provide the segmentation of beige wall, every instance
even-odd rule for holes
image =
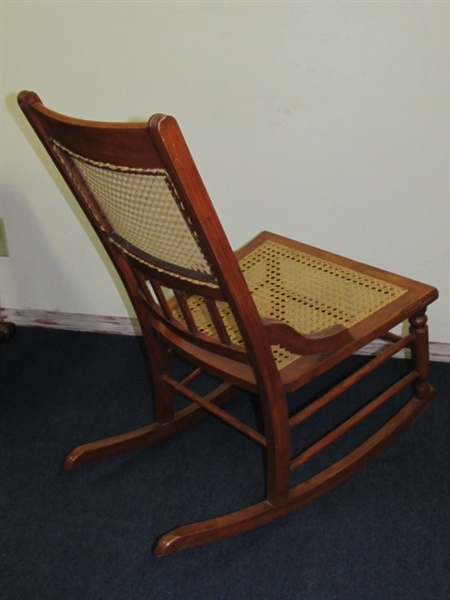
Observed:
[[[131,314],[121,288],[80,213],[19,112],[14,98],[20,89],[34,89],[50,107],[80,117],[109,120],[142,120],[157,111],[176,115],[234,246],[238,246],[262,229],[269,229],[439,286],[442,298],[430,309],[431,339],[449,343],[449,2],[108,2],[2,1],[2,212],[8,236],[10,258],[1,258],[1,306],[120,316]]]

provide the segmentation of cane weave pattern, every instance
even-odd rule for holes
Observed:
[[[406,289],[317,257],[269,240],[244,257],[239,263],[261,317],[277,319],[290,325],[302,334],[313,334],[339,324],[349,328],[406,293]],[[205,305],[200,297],[196,296],[190,299],[189,303],[199,330],[208,335],[217,336]],[[219,303],[218,307],[232,342],[241,345],[243,341],[230,309],[226,303]],[[273,346],[272,350],[278,367],[283,368],[298,357],[280,346]]]
[[[115,232],[128,242],[143,252],[166,262],[196,272],[211,275],[211,270],[198,244],[196,236],[182,203],[173,186],[166,171],[161,169],[140,169],[113,165],[90,160],[73,153],[55,143],[61,157],[61,151],[69,154]]]

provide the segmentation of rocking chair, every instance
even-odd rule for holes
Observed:
[[[21,108],[84,211],[108,253],[126,287],[140,323],[151,368],[155,422],[134,431],[77,447],[65,458],[65,470],[99,459],[142,448],[180,432],[210,413],[265,448],[266,494],[262,501],[232,513],[179,527],[161,536],[154,549],[157,556],[231,536],[268,523],[312,501],[350,476],[391,443],[433,400],[437,392],[428,384],[429,364],[426,307],[438,297],[436,288],[264,231],[236,252],[232,250],[177,124],[173,117],[157,114],[146,123],[114,124],[73,119],[47,109],[35,93],[24,91],[17,97]],[[407,373],[293,457],[291,453],[291,429],[305,427],[310,419],[400,351],[409,347],[412,359]],[[292,483],[293,473],[384,406],[404,388],[412,384],[413,390],[398,409],[357,445],[299,483]],[[383,340],[381,353],[357,366],[355,371],[292,414],[285,395],[306,386],[375,340]],[[222,407],[239,390],[245,390],[258,399],[263,425],[261,429],[247,425]],[[178,381],[171,370],[171,353],[188,360],[193,372]],[[204,396],[191,389],[193,383],[204,372],[221,382]],[[390,330],[408,319],[409,331],[397,336]],[[190,405],[175,411],[174,399],[182,395]]]

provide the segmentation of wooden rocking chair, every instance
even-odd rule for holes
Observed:
[[[134,431],[74,448],[64,461],[67,471],[90,461],[142,448],[180,432],[209,412],[265,448],[266,496],[259,502],[232,513],[177,528],[159,538],[154,550],[157,556],[241,533],[279,518],[322,495],[362,467],[388,445],[427,407],[437,394],[428,382],[429,367],[426,307],[439,296],[435,288],[264,231],[237,252],[232,250],[177,124],[171,116],[155,115],[146,123],[111,124],[69,118],[47,109],[34,92],[21,92],[18,103],[87,216],[125,284],[140,323],[151,367],[155,422]],[[305,427],[307,420],[407,346],[411,351],[411,369],[404,376],[296,455],[291,456],[291,429]],[[292,484],[292,473],[352,429],[412,383],[413,392],[403,404],[357,446],[300,482]],[[292,415],[285,396],[321,376],[372,341],[384,339],[383,351]],[[220,407],[239,390],[246,390],[258,398],[264,424],[261,431],[244,423]],[[170,356],[173,351],[194,366],[190,374],[179,382],[172,374]],[[205,372],[222,382],[204,397],[191,389],[195,379]],[[410,328],[404,336],[394,335],[390,330],[409,318]],[[174,398],[181,395],[191,403],[176,412]]]

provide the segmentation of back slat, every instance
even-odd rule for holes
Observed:
[[[179,290],[175,290],[175,296],[177,300],[179,306],[187,325],[190,331],[194,334],[198,334],[198,329],[187,301],[185,292]]]
[[[209,299],[205,299],[205,304],[211,317],[213,324],[221,342],[227,345],[231,344],[230,338],[219,311],[217,305],[214,301]]]
[[[154,291],[159,304],[162,310],[164,315],[168,321],[172,322],[174,321],[174,317],[170,308],[168,302],[162,289],[159,282],[157,280],[153,280],[150,282]]]

